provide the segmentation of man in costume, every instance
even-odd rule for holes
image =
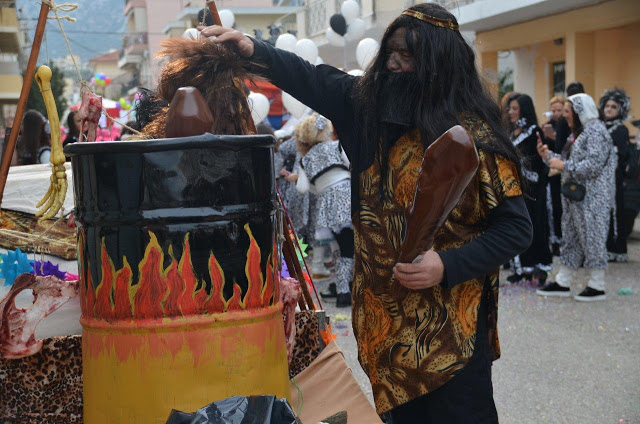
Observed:
[[[383,38],[381,50],[364,76],[358,79],[328,65],[315,66],[292,54],[252,39],[235,30],[218,27],[202,28],[202,33],[216,43],[229,43],[275,84],[332,121],[352,167],[352,218],[355,235],[355,268],[353,284],[353,325],[358,345],[360,363],[371,380],[377,412],[390,423],[443,423],[498,422],[492,394],[491,364],[500,354],[497,332],[498,268],[530,245],[532,230],[520,185],[519,157],[503,129],[497,104],[484,89],[476,69],[474,53],[460,35],[455,17],[438,5],[427,3],[411,7],[389,25]],[[435,245],[414,264],[396,264],[406,225],[404,210],[413,199],[424,149],[456,123],[466,128],[479,150],[480,166],[461,200],[435,238]],[[400,302],[389,293],[396,280],[411,290]]]

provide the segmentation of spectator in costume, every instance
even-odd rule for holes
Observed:
[[[23,165],[42,164],[49,163],[51,151],[50,142],[50,131],[49,124],[45,117],[39,112],[35,110],[30,110],[26,112],[23,120],[21,133],[17,143],[16,154],[17,152],[17,165]]]
[[[63,142],[63,146],[64,146],[78,142],[80,138],[82,124],[82,120],[78,112],[79,111],[71,111],[67,117],[67,125],[68,131],[66,136]]]
[[[605,286],[605,272],[608,266],[608,258],[606,244],[609,231],[610,215],[615,206],[615,172],[617,165],[617,157],[612,139],[603,122],[598,119],[598,110],[592,98],[585,94],[577,94],[569,97],[564,110],[564,116],[572,132],[572,136],[568,141],[562,155],[551,152],[545,144],[539,143],[538,150],[543,159],[551,168],[562,172],[562,183],[575,188],[583,187],[584,198],[564,196],[562,227],[564,240],[560,254],[560,268],[555,282],[550,282],[536,292],[540,295],[569,297],[574,270],[581,267],[589,269],[590,277],[587,287],[573,299],[588,302],[606,299]]]
[[[349,170],[343,160],[338,142],[332,141],[333,127],[325,117],[315,114],[307,117],[299,123],[296,129],[296,140],[298,151],[302,156],[300,169],[297,181],[297,190],[302,193],[316,193],[315,206],[310,217],[311,227],[314,233],[314,254],[324,258],[324,248],[329,247],[332,240],[336,239],[338,248],[334,253],[336,269],[334,292],[324,297],[336,297],[336,307],[347,307],[351,305],[351,285],[353,273],[354,242],[350,198],[351,187]]]
[[[525,199],[529,215],[533,224],[533,242],[527,250],[513,260],[513,274],[507,279],[514,283],[524,280],[544,285],[548,274],[552,268],[552,257],[549,245],[549,227],[547,205],[547,192],[548,168],[537,153],[537,143],[542,136],[542,132],[538,125],[537,118],[532,99],[528,95],[515,93],[508,101],[509,108],[508,113],[511,130],[510,137],[513,144],[520,152],[523,157],[523,167],[522,174],[526,181],[525,187],[528,195]]]
[[[624,184],[630,153],[632,146],[629,141],[629,133],[624,123],[628,116],[630,101],[624,90],[616,88],[605,92],[601,98],[599,108],[600,118],[604,122],[617,150],[618,158],[618,165],[616,171],[616,212],[612,215],[607,245],[609,260],[613,262],[628,262],[626,235],[624,233]]]
[[[561,220],[562,216],[561,185],[561,177],[559,172],[552,170],[549,172],[547,202],[548,206],[549,228],[550,234],[549,238],[554,256],[559,256],[559,249],[562,242]],[[544,135],[544,142],[552,151],[557,152],[556,146],[558,138],[556,130],[561,123],[566,126],[566,122],[562,116],[565,99],[560,97],[552,97],[549,102],[550,114],[548,122],[543,125],[542,128]]]

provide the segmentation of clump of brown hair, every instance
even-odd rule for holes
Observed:
[[[247,135],[256,133],[255,127],[245,93],[242,86],[244,80],[256,79],[256,75],[250,72],[247,67],[247,61],[239,55],[234,46],[215,44],[209,41],[176,38],[165,40],[160,44],[163,48],[156,57],[168,59],[160,77],[157,90],[159,97],[170,103],[178,88],[190,86],[197,88],[203,95],[208,104],[214,118],[213,133],[223,135]],[[153,120],[143,128],[143,133],[154,138],[164,138],[168,108],[164,108],[153,116]]]
[[[331,122],[324,117],[318,114],[313,114],[303,119],[297,126],[295,130],[297,148],[300,153],[305,154],[316,144],[322,142],[332,140],[333,128]]]

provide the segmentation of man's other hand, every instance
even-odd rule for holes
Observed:
[[[253,56],[254,52],[254,45],[253,40],[241,32],[237,30],[214,25],[214,26],[205,27],[199,26],[198,29],[204,37],[208,37],[211,42],[219,44],[228,42],[236,45],[240,54],[246,58]]]
[[[412,290],[417,290],[429,288],[441,283],[444,277],[444,265],[439,255],[433,251],[428,251],[423,253],[422,260],[416,263],[406,264],[408,263],[398,263],[394,268],[394,275],[400,284]]]

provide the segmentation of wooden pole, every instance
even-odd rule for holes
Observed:
[[[302,285],[301,281],[304,281],[304,275],[299,275],[296,269],[295,264],[297,260],[295,252],[291,252],[289,243],[288,245],[285,240],[283,247],[283,252],[285,261],[291,277],[297,279],[302,289]],[[304,291],[303,295],[299,297],[298,303],[301,310],[313,310],[313,303],[308,307],[305,300]]]
[[[314,303],[309,291],[305,277],[300,264],[298,258],[291,236],[292,232],[290,229],[288,221],[284,219],[285,247],[285,258],[286,260],[287,251],[290,256],[293,265],[300,285],[302,290],[303,296],[310,310],[315,310]],[[289,264],[287,260],[287,265],[289,268]]]
[[[42,3],[27,67],[18,103],[16,112],[11,129],[11,133],[2,157],[2,161],[0,167],[0,205],[1,205],[10,166],[19,133],[29,94],[35,74],[35,70],[46,25],[48,14],[50,9],[48,5]]]
[[[215,4],[215,1],[211,0],[207,2],[207,4],[214,23],[214,24],[218,26],[222,26],[221,18],[220,17],[217,8]]]

